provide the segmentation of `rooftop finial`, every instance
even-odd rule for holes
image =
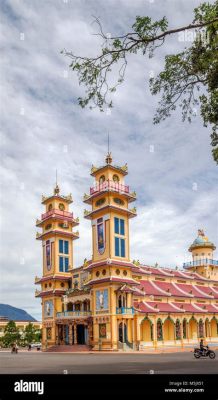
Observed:
[[[57,195],[58,195],[60,191],[57,181],[57,168],[56,171],[56,184],[54,190],[54,194]]]
[[[108,152],[105,160],[106,162],[106,164],[111,164],[112,162],[112,156],[110,150],[110,144],[109,131],[108,134]]]

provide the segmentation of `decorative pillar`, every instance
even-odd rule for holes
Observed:
[[[72,325],[71,324],[68,325],[69,329],[69,345],[72,345],[73,343],[72,327]]]
[[[183,337],[183,321],[181,321],[180,324],[180,330],[181,344],[182,348],[184,346]]]
[[[77,326],[75,322],[74,324],[74,328],[73,326],[74,330],[74,344],[77,344]]]
[[[153,327],[153,341],[154,347],[156,350],[157,346],[157,323],[156,318],[154,318]]]

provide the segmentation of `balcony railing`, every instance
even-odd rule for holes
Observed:
[[[86,317],[91,315],[91,311],[67,311],[63,312],[57,312],[56,315],[57,318],[70,317]]]
[[[128,193],[129,193],[129,186],[124,185],[117,182],[113,182],[113,181],[108,180],[100,184],[98,184],[93,187],[90,188],[90,195],[103,191],[107,191],[112,190],[117,192]]]
[[[48,211],[45,213],[41,215],[41,219],[43,220],[51,216],[51,215],[55,215],[71,218],[73,218],[73,214],[72,212],[57,210],[59,209],[53,209],[49,211]]]
[[[125,308],[127,307],[117,307],[116,310],[116,314],[134,314],[134,310],[133,307]]]
[[[206,259],[201,259],[188,262],[184,263],[183,264],[183,268],[187,268],[196,266],[213,265],[218,266],[218,260],[216,260],[205,258]]]

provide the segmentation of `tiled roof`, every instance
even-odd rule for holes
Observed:
[[[144,291],[144,294],[147,295],[152,295],[165,296],[170,295],[160,289],[153,281],[144,280],[140,280],[140,285],[139,289]]]
[[[211,288],[213,292],[213,295],[215,299],[218,299],[218,287],[214,287],[212,286]]]
[[[205,293],[205,294],[199,289],[198,289],[197,285],[181,284],[177,283],[174,285],[186,293],[191,297],[191,295],[198,298],[211,298],[211,296],[210,296]]]
[[[160,287],[160,289],[161,289],[168,293],[168,296],[173,295],[173,296],[184,297],[190,297],[190,295],[185,293],[181,292],[174,283],[166,282],[155,282],[156,286]]]
[[[217,306],[213,304],[209,304],[197,303],[197,306],[201,307],[205,312],[206,309],[206,311],[214,313],[218,313],[218,304]]]

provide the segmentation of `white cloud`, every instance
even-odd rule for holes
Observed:
[[[90,223],[83,219],[83,209],[82,196],[94,182],[89,175],[91,164],[102,164],[107,148],[107,134],[109,129],[114,160],[118,165],[128,162],[129,168],[128,184],[138,192],[138,217],[131,222],[132,239],[131,255],[148,263],[158,262],[162,265],[173,265],[183,262],[183,256],[198,227],[204,228],[212,240],[216,241],[217,234],[215,178],[215,165],[211,157],[209,130],[203,127],[199,117],[191,124],[181,122],[181,116],[177,113],[160,125],[154,126],[152,121],[157,101],[148,91],[148,79],[150,70],[159,71],[165,53],[175,51],[183,45],[176,38],[170,39],[152,60],[139,56],[130,58],[126,82],[117,91],[114,101],[115,107],[110,115],[97,111],[81,110],[76,102],[76,98],[84,93],[84,89],[78,85],[77,77],[70,71],[67,75],[69,60],[59,53],[64,47],[78,54],[97,54],[100,47],[99,37],[92,35],[96,28],[92,23],[92,15],[100,16],[106,32],[123,32],[134,22],[135,16],[149,14],[155,19],[167,15],[173,26],[190,23],[191,9],[201,3],[194,0],[177,2],[170,0],[163,3],[159,1],[123,1],[108,0],[106,5],[103,1],[43,1],[10,0],[3,2],[1,40],[4,51],[1,68],[2,84],[2,116],[1,211],[1,302],[7,303],[30,310],[34,316],[40,317],[40,301],[34,298],[34,276],[41,274],[41,246],[35,239],[35,220],[43,211],[40,201],[42,193],[50,194],[54,185],[56,167],[58,171],[60,185],[63,193],[72,192],[74,200],[72,208],[76,216],[80,217],[80,238],[75,245],[75,262],[76,266],[91,255],[91,234]],[[193,190],[193,183],[197,183],[197,191]],[[20,40],[20,33],[24,33],[24,40]],[[154,146],[154,152],[149,152],[150,146]],[[166,239],[170,247],[165,246]]]

